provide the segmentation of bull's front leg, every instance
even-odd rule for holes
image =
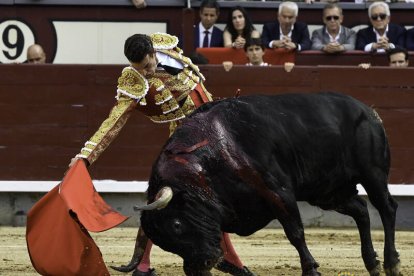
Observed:
[[[283,227],[287,237],[291,243],[297,250],[300,257],[303,276],[314,276],[321,275],[317,270],[318,264],[312,256],[307,247],[304,236],[304,230],[296,200],[293,191],[285,188],[282,189],[278,184],[275,184],[276,179],[269,172],[266,176],[258,172],[249,160],[248,156],[242,152],[238,152],[235,146],[227,143],[227,150],[222,150],[222,155],[227,164],[232,170],[236,172],[242,181],[248,184],[267,202],[272,206],[272,211],[279,220]],[[269,187],[280,187],[277,191],[269,189]],[[286,178],[284,181],[289,182],[290,180]],[[287,188],[289,185],[285,185]]]
[[[296,200],[293,195],[293,192],[289,193],[282,191],[279,193],[274,193],[274,208],[278,218],[284,229],[285,233],[291,244],[295,247],[299,254],[301,263],[302,273],[303,276],[314,276],[321,275],[317,270],[319,264],[315,261],[308,248],[305,241],[304,230]]]

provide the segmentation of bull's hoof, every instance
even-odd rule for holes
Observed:
[[[222,272],[232,274],[230,275],[239,276],[255,276],[254,272],[253,274],[245,265],[243,268],[240,268],[236,266],[225,260],[224,260],[217,264],[215,268]]]
[[[385,272],[387,276],[402,276],[401,272],[400,271],[400,262],[399,262],[392,268],[384,268]]]
[[[307,271],[307,272],[302,274],[302,276],[321,276],[321,273],[317,272],[319,271],[313,270],[311,271]]]
[[[150,269],[146,272],[143,272],[137,269],[136,268],[132,274],[132,276],[157,276],[157,275],[155,271],[155,269]]]
[[[372,276],[379,276],[381,271],[381,265],[380,261],[376,260],[376,264],[374,268],[369,270],[369,275]]]

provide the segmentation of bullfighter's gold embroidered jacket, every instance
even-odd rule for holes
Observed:
[[[170,133],[175,128],[176,122],[193,112],[198,105],[189,95],[197,88],[201,87],[208,102],[212,100],[211,95],[207,91],[203,85],[204,77],[197,66],[193,64],[189,58],[182,55],[182,50],[177,47],[178,41],[177,37],[161,33],[156,33],[150,36],[156,52],[162,53],[174,59],[182,64],[183,69],[178,75],[172,75],[164,71],[157,71],[152,77],[147,79],[132,67],[128,67],[124,68],[121,75],[118,80],[117,94],[116,96],[117,102],[111,111],[108,117],[101,125],[97,131],[85,144],[81,151],[76,157],[85,158],[91,165],[116,137],[130,116],[133,110],[138,110],[145,114],[149,119],[156,123],[170,123]]]

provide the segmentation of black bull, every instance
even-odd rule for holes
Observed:
[[[297,201],[306,201],[325,210],[332,210],[353,217],[360,233],[362,257],[370,275],[379,275],[381,267],[372,243],[370,231],[370,221],[366,203],[357,193],[356,185],[360,182],[365,189],[371,202],[379,212],[385,231],[384,266],[387,275],[399,275],[399,257],[395,247],[395,221],[397,204],[389,193],[387,185],[390,162],[389,148],[386,135],[380,118],[374,110],[349,96],[332,93],[315,94],[293,94],[273,96],[247,96],[223,100],[206,104],[201,107],[181,124],[167,142],[153,167],[148,190],[148,201],[153,203],[150,207],[144,206],[141,221],[144,230],[149,238],[163,249],[177,254],[184,259],[184,270],[187,275],[210,275],[209,271],[221,257],[220,240],[222,231],[247,236],[264,227],[273,219],[279,220],[289,240],[299,253],[303,275],[318,275],[317,264],[307,247]]]

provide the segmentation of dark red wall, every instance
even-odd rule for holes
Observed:
[[[83,144],[97,129],[100,124],[106,117],[115,100],[117,79],[123,66],[99,65],[0,65],[0,180],[56,180],[61,179],[71,158],[78,153]],[[200,68],[207,78],[206,86],[217,97],[232,97],[240,87],[242,94],[253,94],[257,93],[272,94],[298,92],[337,91],[351,95],[375,108],[382,118],[391,144],[392,155],[391,184],[414,183],[414,77],[414,69],[393,69],[386,67],[377,67],[365,70],[354,67],[326,66],[297,66],[291,73],[287,73],[280,67],[254,67],[236,66],[229,72],[225,72],[220,65],[205,65]],[[130,119],[118,138],[91,168],[92,177],[96,179],[139,180],[147,180],[151,165],[168,136],[167,126],[154,124],[137,112]]]

